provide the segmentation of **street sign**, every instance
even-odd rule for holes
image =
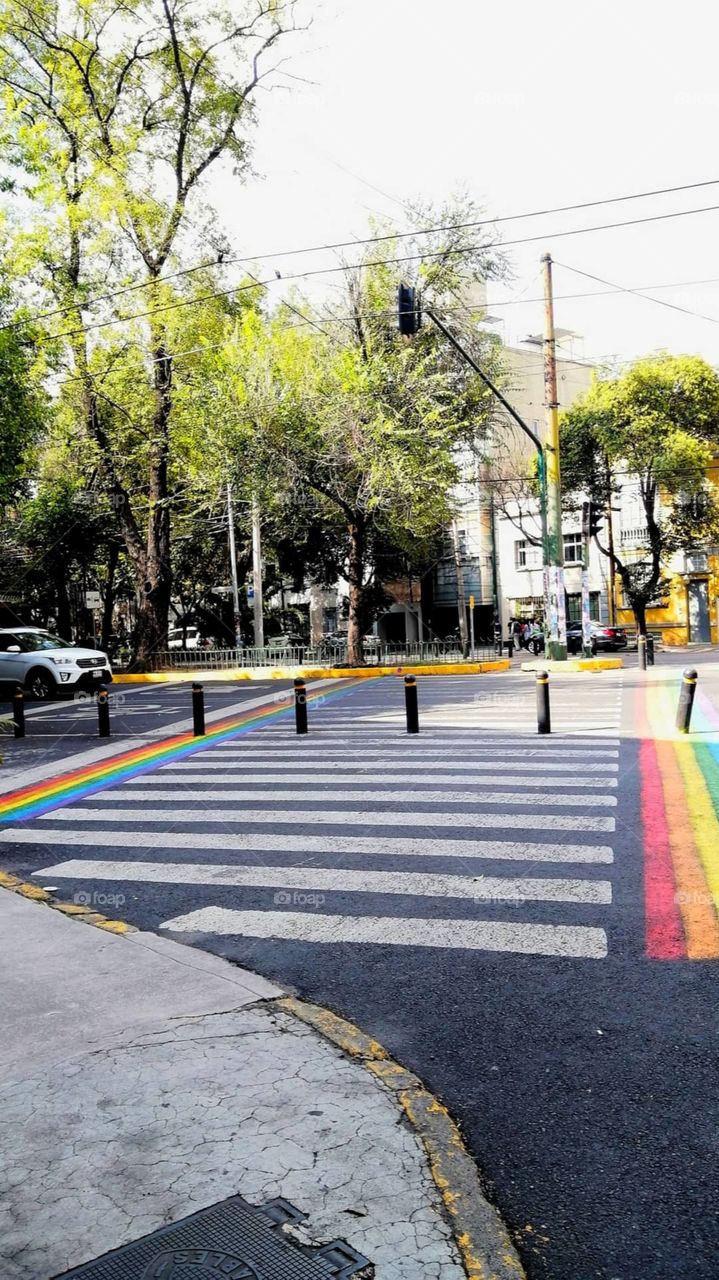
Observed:
[[[86,608],[92,611],[102,609],[103,605],[102,597],[99,591],[90,590],[86,592],[85,598]]]
[[[470,594],[469,599],[469,607],[470,609],[474,609],[475,605],[475,598],[473,594]]]

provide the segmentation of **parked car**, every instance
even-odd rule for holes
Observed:
[[[606,626],[595,621],[591,622],[591,638],[592,652],[605,651],[614,651],[627,648],[627,637],[626,632],[623,628]],[[567,627],[567,648],[569,653],[581,653],[583,644],[582,622],[570,622]]]
[[[273,652],[283,652],[286,650],[301,649],[305,647],[305,643],[300,636],[290,633],[282,633],[282,634],[268,638],[265,644],[265,648]]]
[[[52,698],[61,692],[74,692],[81,689],[90,689],[112,682],[112,673],[108,656],[99,650],[71,644],[40,628],[19,627],[12,629],[0,629],[0,685],[13,688],[21,686],[29,697],[35,700]]]
[[[200,635],[197,626],[190,625],[185,628],[185,642],[184,646],[187,650],[196,649],[201,647]],[[174,627],[169,630],[168,635],[168,649],[183,649],[183,627]]]

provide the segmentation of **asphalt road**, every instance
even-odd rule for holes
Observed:
[[[634,672],[552,681],[553,735],[539,740],[534,731],[534,680],[525,675],[420,680],[421,735],[404,734],[401,681],[371,680],[310,709],[311,735],[298,739],[285,719],[0,833],[0,865],[123,918],[228,957],[337,1010],[378,1039],[442,1098],[459,1120],[496,1203],[515,1234],[531,1280],[714,1280],[719,1249],[716,962],[650,960],[645,956],[642,837]],[[146,733],[148,708],[159,702],[168,725],[187,693],[152,689],[127,703]]]
[[[0,777],[22,770],[56,762],[59,767],[72,767],[72,758],[98,745],[98,719],[96,698],[90,693],[80,692],[72,696],[45,703],[25,702],[26,736],[20,743],[9,737],[1,743],[5,767]],[[188,729],[192,726],[192,697],[190,684],[179,682],[175,684],[113,684],[109,691],[111,740],[119,750],[152,741],[164,732],[181,731],[181,726]],[[237,682],[209,681],[204,684],[206,713],[218,712],[253,699],[282,697],[292,686],[292,680],[259,680]],[[0,699],[0,716],[12,715],[12,703],[5,693]]]

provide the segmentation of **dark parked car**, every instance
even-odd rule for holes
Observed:
[[[593,621],[591,625],[591,634],[592,652],[605,651],[614,651],[628,647],[626,631],[622,628],[604,625]],[[572,622],[567,625],[567,648],[569,653],[582,653],[582,622]]]

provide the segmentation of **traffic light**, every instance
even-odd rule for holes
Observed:
[[[594,502],[590,500],[582,503],[582,521],[583,537],[588,538],[596,535],[602,527],[603,519],[603,515],[600,507]]]
[[[421,312],[418,291],[414,288],[403,283],[398,286],[398,309],[399,331],[402,336],[413,336],[418,332],[421,325]]]

